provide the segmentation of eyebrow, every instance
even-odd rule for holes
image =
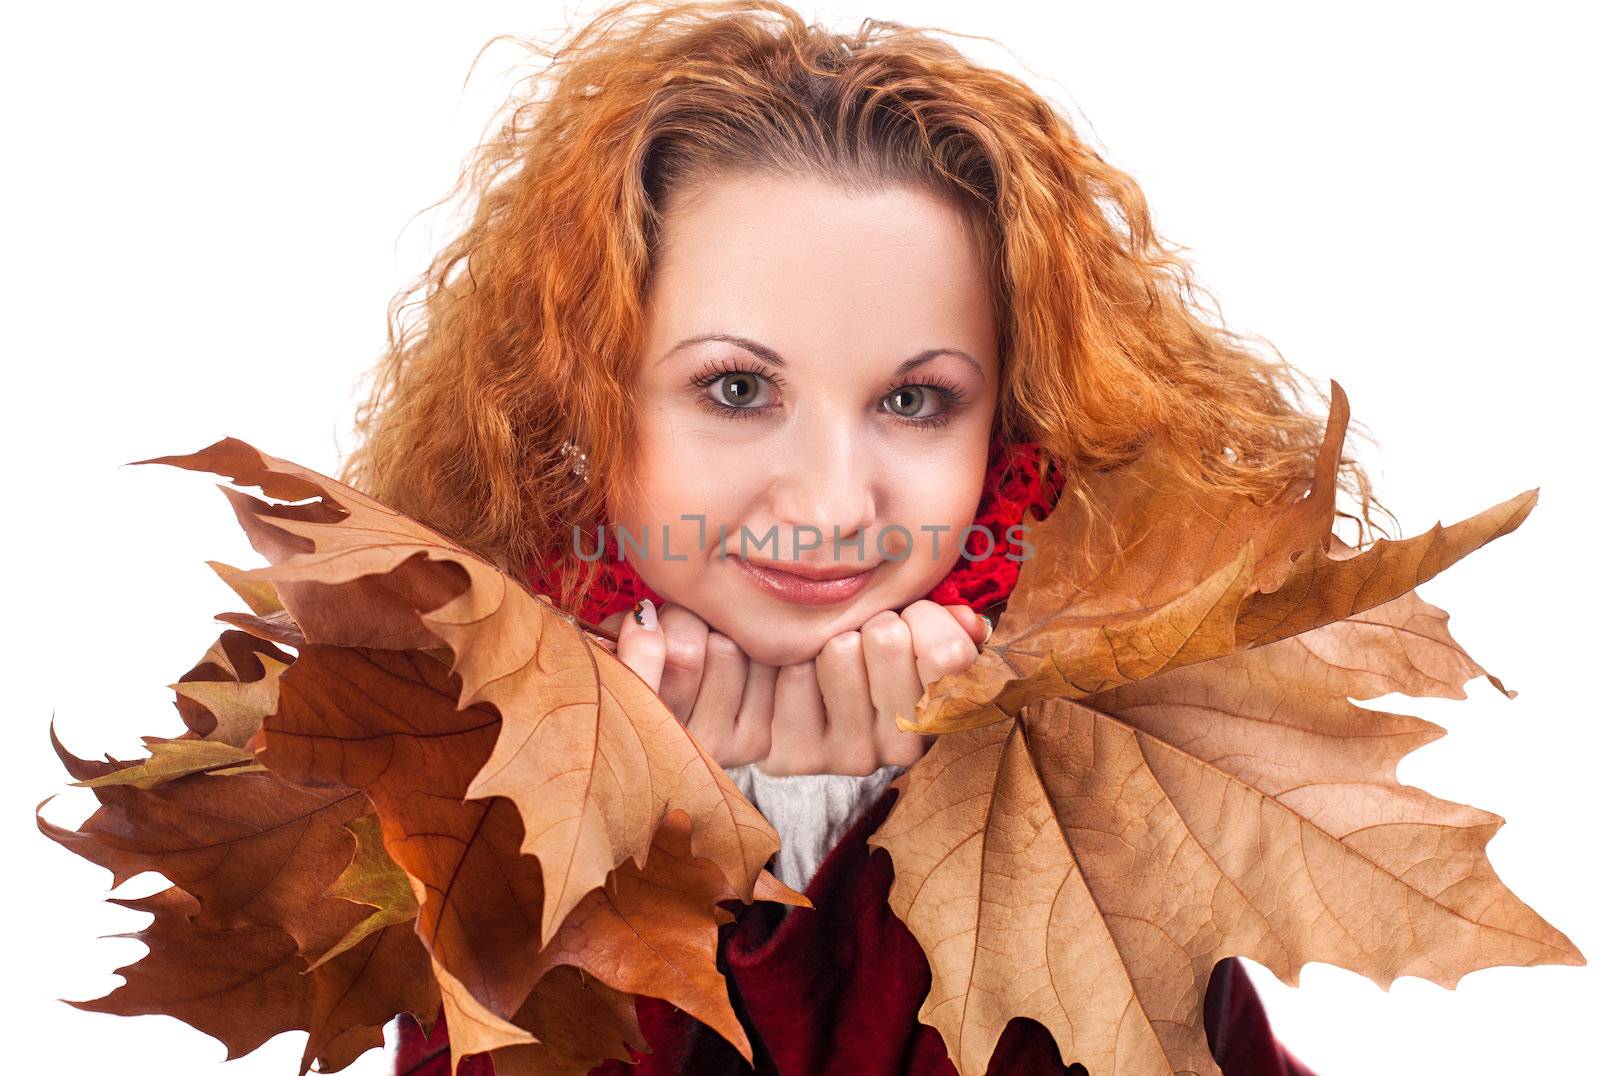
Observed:
[[[691,336],[680,341],[667,350],[657,362],[663,362],[681,349],[701,342],[714,341],[729,343],[747,350],[767,363],[781,368],[787,365],[786,360],[771,348],[753,339],[730,333],[713,332]],[[895,369],[892,376],[899,377],[941,355],[952,355],[970,365],[980,380],[985,380],[985,373],[981,363],[964,350],[951,347],[934,347],[922,351],[900,363]]]

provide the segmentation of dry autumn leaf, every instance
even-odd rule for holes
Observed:
[[[257,756],[275,773],[301,783],[356,786],[372,798],[391,859],[411,878],[420,908],[418,930],[432,955],[447,1000],[477,1032],[452,1044],[460,1055],[525,1042],[514,1017],[543,975],[557,964],[578,967],[618,991],[662,997],[714,1027],[749,1056],[749,1044],[729,1004],[726,985],[715,964],[716,905],[737,896],[717,866],[690,854],[687,814],[674,810],[658,828],[645,870],[630,861],[613,870],[610,884],[586,894],[548,941],[539,932],[544,880],[537,863],[523,852],[522,815],[507,797],[466,798],[467,789],[503,736],[500,716],[486,703],[456,709],[461,685],[443,663],[418,652],[308,645],[280,681],[280,707],[264,724],[265,747]],[[764,874],[756,889],[763,899],[803,900]]]
[[[1091,518],[1075,499],[1067,499],[1041,523],[1030,520],[1035,554],[1025,562],[995,633],[970,669],[932,684],[913,717],[901,717],[901,728],[924,733],[952,732],[1014,717],[1025,705],[1051,698],[1079,698],[1171,669],[1281,639],[1350,616],[1404,594],[1478,547],[1516,528],[1532,508],[1538,491],[1529,490],[1446,528],[1443,524],[1405,541],[1380,540],[1351,558],[1330,551],[1338,466],[1349,413],[1345,392],[1333,381],[1330,417],[1314,474],[1288,485],[1266,505],[1238,496],[1201,497],[1171,481],[1171,451],[1158,439],[1134,464],[1085,479],[1091,499],[1103,506],[1105,515]]]
[[[131,783],[101,783],[93,788],[101,806],[74,832],[37,818],[41,830],[68,848],[111,871],[115,886],[144,871],[157,871],[198,899],[197,925],[210,928],[268,925],[288,933],[308,960],[316,959],[348,931],[344,900],[332,917],[322,895],[353,858],[356,841],[344,824],[373,810],[366,796],[356,790],[303,787],[270,772],[196,772],[147,788]],[[142,763],[117,763],[109,772],[148,767]],[[89,764],[75,759],[68,763],[75,771]]]
[[[1044,522],[991,644],[969,670],[934,683],[906,727],[946,733],[896,784],[901,796],[870,843],[891,853],[896,873],[889,902],[927,952],[934,981],[919,1017],[939,1030],[961,1074],[981,1074],[1007,1021],[1025,1015],[1049,1028],[1064,1059],[1101,1076],[1218,1072],[1204,1034],[1202,1004],[1213,966],[1229,955],[1253,958],[1293,985],[1306,961],[1333,963],[1387,984],[1409,973],[1452,987],[1464,973],[1487,966],[1585,962],[1571,941],[1510,893],[1489,864],[1484,847],[1503,819],[1397,783],[1397,760],[1444,731],[1424,720],[1353,705],[1388,692],[1463,698],[1466,679],[1486,674],[1447,633],[1445,614],[1416,596],[1414,586],[1521,522],[1535,502],[1532,490],[1452,526],[1355,552],[1332,536],[1334,478],[1349,409],[1338,383],[1316,474],[1264,506],[1240,498],[1201,503],[1164,486],[1160,451],[1095,480],[1110,523],[1096,531],[1067,503]]]
[[[148,790],[182,776],[203,772],[221,774],[265,771],[250,751],[221,742],[197,738],[168,738],[144,736],[142,740],[151,753],[148,759],[115,770],[101,776],[72,783],[84,787],[101,787],[114,784],[125,784]]]
[[[394,650],[449,648],[462,683],[461,706],[491,703],[505,720],[493,754],[466,793],[471,798],[501,796],[514,802],[526,821],[524,851],[538,860],[546,893],[539,933],[550,937],[566,914],[627,857],[641,863],[666,812],[682,808],[692,821],[693,853],[717,863],[741,899],[751,900],[758,875],[777,845],[776,833],[642,680],[559,610],[474,554],[338,481],[227,438],[195,454],[143,460],[224,474],[237,484],[258,486],[270,497],[311,503],[275,505],[224,487],[248,538],[272,566],[239,574],[237,582],[270,581],[308,643]]]
[[[234,1058],[282,1031],[308,1031],[301,1073],[316,1059],[320,1071],[336,1071],[382,1040],[382,1026],[400,1010],[432,1015],[438,1004],[437,989],[428,973],[426,954],[410,922],[369,931],[324,961],[315,959],[368,918],[370,909],[327,892],[331,881],[350,860],[356,842],[344,823],[371,809],[359,792],[298,788],[265,771],[211,770],[171,776],[157,784],[106,779],[148,768],[149,762],[92,762],[68,753],[51,734],[67,769],[93,788],[102,805],[76,832],[36,819],[44,833],[113,873],[114,885],[148,869],[183,882],[148,898],[113,901],[155,915],[153,923],[132,935],[151,950],[142,960],[120,970],[127,982],[101,999],[71,1003],[81,1008],[124,1015],[161,1013],[174,1016],[221,1040]]]
[[[145,942],[150,952],[136,963],[117,970],[127,981],[102,999],[70,1003],[81,1009],[122,1015],[171,1014],[224,1043],[230,1060],[254,1049],[272,1036],[295,1029],[310,1032],[299,1072],[304,1076],[314,1059],[320,1072],[338,1071],[375,1046],[383,1045],[383,1026],[396,1010],[434,1011],[438,992],[427,972],[425,953],[412,930],[393,927],[371,935],[340,957],[309,974],[289,935],[265,925],[210,930],[197,924],[198,901],[176,885],[145,898],[109,898],[114,903],[154,914],[154,920],[142,930],[121,935]]]
[[[241,748],[276,704],[276,677],[293,658],[273,643],[241,630],[225,630],[197,664],[171,685],[177,694],[175,704],[191,735]]]
[[[332,1072],[378,1042],[387,1019],[410,1011],[426,1031],[441,1010],[450,1024],[452,1060],[488,1051],[506,1076],[579,1072],[643,1045],[632,997],[666,997],[752,1055],[716,965],[716,930],[734,900],[806,901],[763,871],[776,834],[640,680],[580,624],[485,561],[335,481],[227,438],[194,455],[151,460],[219,472],[291,505],[223,489],[267,569],[212,568],[250,607],[175,687],[186,737],[146,737],[149,760],[90,762],[56,750],[102,806],[76,833],[38,821],[48,835],[124,877],[155,868],[177,884],[136,906],[157,915],[125,986],[84,1008],[172,1014],[222,1039],[234,1057],[284,1029],[309,1031],[304,1062]],[[889,850],[897,871],[890,903],[925,948],[934,976],[921,1016],[940,1031],[960,1072],[981,1073],[1006,1022],[1027,1015],[1050,1028],[1064,1056],[1100,1073],[1215,1072],[1200,1010],[1211,969],[1226,955],[1251,956],[1292,984],[1306,961],[1323,959],[1387,983],[1409,973],[1447,984],[1490,964],[1582,963],[1572,943],[1504,888],[1483,852],[1501,818],[1397,784],[1397,760],[1443,731],[1422,720],[1353,705],[1391,691],[1462,698],[1465,680],[1488,673],[1467,656],[1414,586],[1523,520],[1536,491],[1417,538],[1351,551],[1331,535],[1334,485],[1348,409],[1338,384],[1316,471],[1266,504],[1172,493],[1159,443],[1136,464],[1094,479],[1105,522],[1080,517],[1070,501],[1045,521],[991,644],[967,672],[936,682],[906,725],[945,734],[899,782],[900,800],[871,843]],[[189,990],[195,961],[217,974],[212,1006]]]
[[[121,1013],[166,1012],[219,1036],[234,1057],[283,1029],[310,1031],[305,1060],[329,1072],[382,1040],[382,1026],[409,1011],[427,1031],[437,1010],[451,1015],[455,1056],[491,1049],[506,1073],[580,1072],[644,1044],[633,1014],[634,993],[664,997],[723,1033],[748,1057],[751,1049],[716,965],[717,926],[731,917],[724,903],[752,899],[807,903],[763,870],[777,835],[641,680],[571,618],[471,554],[340,484],[229,440],[181,461],[249,472],[271,494],[316,502],[281,507],[225,489],[251,539],[275,566],[252,572],[211,564],[252,611],[218,616],[233,625],[173,687],[188,733],[178,738],[145,737],[150,759],[98,763],[72,757],[51,734],[65,767],[102,805],[76,832],[36,820],[45,834],[112,871],[115,884],[150,869],[178,884],[147,906],[159,919],[140,935],[153,952],[127,970],[128,984],[88,1006]],[[198,960],[223,977],[209,986],[220,1005],[252,1004],[252,1014],[202,1012],[184,963]],[[380,984],[357,975],[366,966],[384,969]]]

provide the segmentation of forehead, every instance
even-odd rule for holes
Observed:
[[[650,316],[656,335],[722,329],[784,339],[792,347],[854,342],[854,346],[906,347],[910,337],[930,336],[929,345],[982,347],[990,326],[989,281],[979,241],[963,210],[948,199],[919,188],[896,185],[873,191],[851,190],[818,177],[759,174],[721,176],[679,191],[667,207],[649,295]]]

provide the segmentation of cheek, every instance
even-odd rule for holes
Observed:
[[[938,583],[958,561],[962,550],[961,533],[973,522],[982,490],[983,469],[954,466],[948,467],[921,467],[909,477],[901,490],[894,519],[910,531],[911,547],[896,571],[894,601],[908,603],[922,597]],[[975,538],[981,550],[986,540],[980,535]]]
[[[730,550],[736,547],[742,508],[749,503],[748,476],[740,474],[735,460],[724,460],[719,453],[691,436],[654,437],[644,442],[637,466],[638,488],[632,499],[612,501],[607,517],[635,538],[626,553],[643,580],[669,601],[698,609],[713,603],[719,578],[716,574],[719,527],[727,529]],[[640,557],[637,551],[638,536],[648,534],[648,555]],[[608,548],[615,553],[615,539],[608,534]]]

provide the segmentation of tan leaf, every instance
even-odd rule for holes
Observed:
[[[1516,528],[1532,508],[1538,493],[1532,489],[1464,520],[1403,541],[1381,540],[1353,555],[1337,558],[1330,551],[1337,470],[1349,413],[1344,390],[1333,381],[1333,405],[1315,473],[1262,505],[1233,494],[1201,499],[1172,478],[1171,449],[1160,440],[1128,467],[1093,476],[1084,482],[1091,496],[1106,507],[1106,517],[1094,519],[1071,497],[1031,532],[1036,554],[1022,563],[1018,581],[989,643],[969,669],[934,682],[900,728],[925,733],[951,732],[1013,717],[1025,706],[1050,698],[1077,698],[1346,618],[1400,596],[1478,547]]]
[[[896,869],[889,903],[919,939],[934,973],[920,1018],[939,1029],[960,1073],[982,1073],[1007,1021],[1025,1015],[1050,1029],[1064,1057],[1096,1074],[1217,1073],[1204,1033],[1202,1005],[1211,971],[1224,956],[1247,956],[1293,985],[1309,960],[1338,964],[1387,986],[1399,975],[1417,975],[1450,987],[1471,970],[1492,966],[1585,962],[1570,940],[1515,896],[1490,866],[1484,847],[1503,819],[1397,782],[1398,759],[1444,732],[1416,717],[1362,708],[1351,701],[1387,694],[1465,698],[1464,681],[1486,673],[1450,636],[1443,613],[1409,587],[1517,524],[1533,502],[1515,499],[1454,527],[1357,553],[1329,534],[1294,559],[1271,554],[1265,562],[1276,591],[1233,587],[1240,574],[1262,576],[1252,551],[1258,535],[1291,532],[1259,525],[1249,537],[1194,524],[1187,531],[1198,552],[1171,538],[1117,563],[1124,585],[1149,581],[1161,615],[1131,610],[1153,637],[1144,643],[1119,620],[1099,632],[1038,610],[1045,594],[1065,594],[1049,576],[1035,573],[1023,609],[1043,619],[1035,632],[1023,618],[1006,637],[1015,676],[984,699],[947,689],[943,698],[1016,713],[946,734],[896,783],[901,797],[869,844],[889,850]],[[1241,611],[1233,649],[1202,659],[1187,653],[1207,619],[1182,613],[1197,606]],[[1049,650],[1031,668],[1015,661],[1017,640],[1079,640],[1088,655]],[[1176,592],[1183,563],[1198,566],[1199,604]],[[1081,676],[1109,654],[1114,659],[1099,691],[1083,691],[1099,676]],[[1053,562],[1067,577],[1098,578],[1062,556]]]
[[[243,631],[229,630],[222,633],[199,662],[171,686],[178,694],[176,705],[183,720],[194,736],[242,747],[259,726],[262,717],[275,706],[277,677],[293,658],[272,643]]]
[[[220,561],[207,560],[206,564],[242,599],[256,616],[264,618],[285,611],[281,600],[272,584],[249,576],[245,571]]]
[[[306,640],[298,625],[287,611],[279,611],[263,616],[233,612],[218,613],[214,619],[231,624],[258,639],[297,648],[306,645]]]
[[[356,839],[356,851],[349,865],[326,891],[326,896],[367,905],[375,909],[326,952],[310,964],[314,968],[348,950],[369,935],[392,925],[411,925],[417,918],[419,907],[407,876],[390,858],[383,844],[380,822],[373,813],[344,823]]]
[[[147,736],[141,738],[151,753],[150,757],[101,776],[71,783],[78,786],[93,787],[122,784],[148,789],[186,775],[209,771],[215,775],[250,772],[263,772],[265,768],[256,763],[253,753],[223,742],[191,738],[170,739]]]
[[[451,1053],[450,1073],[456,1073],[462,1058],[474,1054],[498,1050],[508,1047],[539,1042],[532,1033],[489,1010],[434,957],[432,964],[433,974],[439,986],[443,1003],[443,1017],[448,1028]]]
[[[570,915],[563,928],[537,956],[542,969],[570,963],[617,990],[666,999],[725,1037],[748,1060],[752,1057],[750,1043],[729,1002],[726,983],[716,964],[717,935],[716,901],[732,894],[715,866],[690,854],[687,818],[676,811],[663,822],[644,869],[630,861],[616,869],[610,885],[589,894]]]

